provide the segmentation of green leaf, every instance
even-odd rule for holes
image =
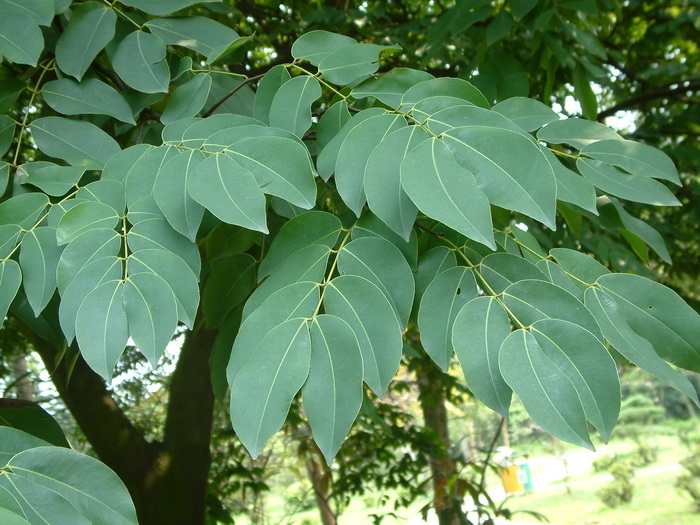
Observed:
[[[451,97],[432,97],[421,101],[413,108],[412,113],[425,120],[425,123],[432,132],[437,135],[442,134],[449,130],[456,128],[480,126],[509,130],[535,143],[532,137],[521,128],[506,117],[497,112],[478,107],[472,104],[464,103],[454,104],[458,100]]]
[[[340,318],[329,315],[318,315],[313,321],[310,328],[311,342],[310,371],[302,390],[303,403],[313,434],[314,439],[329,465],[334,458],[357,416],[362,403],[363,363],[358,341],[352,328]]]
[[[11,402],[7,404],[3,403],[0,407],[0,425],[23,431],[52,445],[56,446],[69,448],[70,446],[66,439],[60,426],[56,420],[45,410],[37,404],[31,402],[28,404],[15,404]],[[6,461],[0,460],[4,465]]]
[[[207,114],[210,110],[215,114],[222,114],[230,117],[235,115],[248,117],[252,120],[254,100],[254,92],[248,85],[248,78],[242,75],[230,74],[224,75],[214,75],[212,78],[212,85],[209,97],[203,111]],[[214,104],[219,104],[215,109]]]
[[[15,121],[1,114],[0,119],[0,155],[4,155],[8,150],[12,142],[14,136],[15,128]]]
[[[239,34],[229,27],[209,18],[195,16],[183,18],[161,18],[149,21],[145,24],[151,32],[168,45],[177,45],[196,51],[207,58],[207,62],[211,63],[225,55],[230,46],[239,38]]]
[[[202,161],[194,170],[188,181],[188,191],[191,197],[222,221],[265,233],[268,233],[266,223],[265,198],[254,176],[230,157],[224,154],[214,154]]]
[[[554,176],[551,166],[537,145],[527,137],[507,129],[473,126],[448,130],[445,135],[445,141],[452,151],[458,163],[473,173],[478,186],[486,195],[492,204],[523,213],[541,222],[551,229],[556,229],[556,189]]]
[[[692,383],[682,374],[667,364],[657,353],[651,343],[631,327],[627,319],[629,314],[620,308],[619,304],[601,288],[591,287],[585,291],[585,303],[587,307],[594,315],[606,338],[614,347],[617,351],[634,364],[653,375],[668,385],[689,397],[697,404],[699,404],[697,393]]]
[[[200,275],[201,262],[197,245],[178,233],[163,219],[149,219],[138,223],[131,228],[127,236],[128,245],[133,253],[144,249],[161,249],[172,252],[182,258],[192,270],[196,277]]]
[[[568,321],[550,319],[536,322],[533,326],[531,332],[539,344],[541,349],[558,368],[568,376],[575,388],[583,405],[586,417],[598,430],[606,444],[617,421],[620,409],[620,383],[615,362],[603,344],[588,331]]]
[[[322,151],[329,142],[338,134],[345,124],[351,117],[348,107],[347,101],[341,101],[334,104],[327,110],[324,113],[319,120],[317,128],[316,139],[317,150]],[[335,154],[337,157],[337,150]]]
[[[504,10],[500,10],[496,16],[486,29],[486,38],[487,46],[490,46],[494,43],[502,39],[508,35],[513,27],[514,21],[510,13]]]
[[[42,94],[46,102],[56,111],[65,115],[76,115],[87,114],[108,115],[128,124],[136,125],[130,107],[122,96],[112,87],[99,80],[91,78],[86,79],[79,83],[69,78],[64,78],[49,82],[42,87]]]
[[[127,343],[129,336],[129,329],[123,302],[125,284],[117,280],[112,280],[104,283],[95,288],[84,298],[78,310],[75,327],[77,341],[83,356],[90,367],[107,381],[111,380],[113,370]]]
[[[400,46],[381,46],[373,44],[353,43],[333,51],[320,61],[318,65],[319,72],[323,75],[326,80],[338,85],[347,85],[369,76],[377,71],[379,67],[379,58],[386,54],[400,51]]]
[[[161,116],[161,122],[165,124],[185,118],[191,117],[199,113],[205,105],[212,82],[211,75],[207,74],[197,74],[190,80],[176,89],[170,96],[169,102]]]
[[[64,160],[73,166],[77,166],[87,169],[101,169],[112,156],[120,151],[119,145],[113,138],[96,126],[88,122],[57,117],[44,117],[34,121],[31,125],[32,136],[37,145],[46,155]]]
[[[138,164],[139,159],[148,152],[152,150],[153,146],[146,144],[138,144],[127,148],[117,153],[106,163],[102,172],[101,180],[115,180],[123,185],[125,184],[129,174]]]
[[[313,65],[318,66],[322,60],[337,50],[357,43],[358,42],[350,37],[321,30],[317,30],[306,33],[297,39],[293,44],[291,50],[292,56],[296,59],[301,59],[309,61]]]
[[[335,245],[342,229],[342,225],[339,219],[330,213],[319,211],[310,211],[293,218],[282,227],[273,240],[266,256],[260,265],[257,278],[261,279],[269,275],[285,261],[299,251],[311,245],[322,245],[332,249]]]
[[[24,501],[30,506],[42,497],[53,495],[60,496],[59,500],[69,503],[74,509],[76,517],[84,518],[86,523],[98,523],[106,525],[137,524],[136,512],[126,487],[113,471],[95,459],[70,449],[59,447],[37,447],[19,453],[10,460],[7,468],[15,486],[19,480],[40,490],[33,494],[39,498]],[[80,523],[76,520],[70,523]]]
[[[281,65],[276,65],[269,70],[261,80],[258,85],[255,96],[254,107],[254,117],[264,123],[270,125],[270,111],[275,96],[279,90],[291,77],[285,66]]]
[[[505,418],[508,418],[512,390],[504,380],[498,364],[499,354],[501,346],[510,333],[510,323],[507,313],[499,301],[492,297],[478,297],[465,304],[454,319],[451,340],[462,368],[469,389],[482,402]]]
[[[621,136],[611,129],[604,125],[587,120],[575,118],[569,118],[567,119],[554,121],[546,125],[538,131],[537,136],[538,140],[547,142],[553,144],[567,144],[579,150],[592,143],[605,140],[623,140]]]
[[[125,213],[126,203],[124,188],[119,182],[112,180],[98,180],[80,188],[76,193],[75,200],[96,202],[108,205],[121,217]]]
[[[19,262],[22,270],[24,288],[28,301],[37,317],[46,306],[56,289],[56,270],[63,247],[56,245],[56,229],[48,227],[38,227],[26,233],[23,239],[19,258]]]
[[[91,230],[106,228],[111,229],[115,228],[120,218],[115,210],[110,206],[103,203],[89,201],[85,201],[78,204],[66,212],[60,220],[57,227],[56,238],[58,244],[66,244],[72,241],[82,234]]]
[[[246,229],[224,223],[222,223],[212,230],[206,238],[206,254],[208,259],[213,262],[219,259],[232,255],[245,252],[253,246],[260,239],[260,234]]]
[[[322,94],[321,88],[317,80],[310,76],[300,76],[287,81],[276,91],[270,107],[269,116],[269,122],[271,126],[287,130],[291,132],[301,139],[311,126],[312,122],[311,113],[311,106]]]
[[[27,87],[26,83],[14,78],[4,78],[0,86],[0,113],[6,113],[13,107],[22,91]]]
[[[375,78],[368,79],[351,91],[351,96],[357,99],[373,97],[390,107],[397,108],[401,106],[401,101],[405,92],[418,83],[434,78],[431,74],[424,71],[401,68],[394,68],[388,72]]]
[[[165,217],[160,209],[151,195],[147,195],[133,203],[129,208],[127,215],[127,221],[132,225],[134,225],[149,219],[165,219]]]
[[[3,425],[0,426],[0,462],[5,466],[17,453],[34,448],[51,445],[48,442],[25,431],[5,425],[3,421]]]
[[[159,359],[172,337],[178,323],[177,305],[173,291],[166,281],[157,274],[144,272],[132,274],[130,269],[130,274],[124,285],[124,310],[126,314],[130,337],[143,355],[147,357],[152,366],[156,366]]]
[[[647,145],[627,140],[602,140],[587,145],[581,150],[581,154],[592,158],[621,168],[631,174],[659,179],[667,180],[679,185],[681,184],[676,167],[671,159],[663,152]]]
[[[157,275],[165,281],[171,289],[176,301],[177,311],[177,319],[181,321],[191,329],[193,329],[199,301],[199,292],[198,279],[184,260],[172,252],[160,249],[142,249],[130,255],[128,261],[129,276],[144,272],[148,272]]]
[[[363,277],[377,286],[388,299],[394,310],[402,328],[406,327],[413,303],[415,288],[412,271],[401,252],[391,243],[379,237],[362,237],[352,241],[343,247],[338,254],[337,263],[340,274],[354,275]]]
[[[324,278],[331,249],[323,245],[310,245],[296,252],[285,260],[255,291],[247,301],[243,311],[243,319],[245,319],[272,294],[281,289],[296,282],[312,282],[320,284]]]
[[[22,228],[15,224],[4,224],[0,226],[0,259],[6,259],[13,253],[22,233]]]
[[[124,0],[119,3],[137,8],[151,15],[162,16],[170,14],[190,6],[200,3],[219,3],[223,0]]]
[[[30,522],[26,521],[23,517],[5,508],[0,508],[0,519],[4,524],[9,525],[31,525]]]
[[[117,281],[123,278],[123,266],[121,260],[114,255],[92,260],[82,268],[78,272],[61,293],[61,301],[59,307],[59,318],[60,326],[68,342],[72,341],[75,336],[77,318],[80,307],[87,296],[101,284]]]
[[[389,301],[377,286],[360,276],[344,275],[334,279],[326,286],[324,298],[325,312],[343,319],[351,327],[358,339],[363,359],[364,381],[378,396],[383,397],[385,390],[393,378],[398,368],[402,352],[401,328]]]
[[[535,422],[552,435],[562,440],[593,450],[595,450],[589,438],[584,409],[577,392],[567,375],[558,368],[546,355],[533,335],[529,332],[520,329],[511,333],[502,344],[499,359],[499,365],[504,379],[521,400],[525,408]]]
[[[617,304],[620,311],[631,328],[641,336],[649,341],[660,356],[678,366],[700,372],[700,315],[670,288],[640,276],[629,274],[607,274],[599,277],[597,283]]]
[[[318,156],[317,163],[318,174],[326,181],[328,180],[335,170],[339,152],[350,131],[360,124],[375,116],[387,114],[387,110],[380,108],[369,108],[353,115],[341,128],[326,145]]]
[[[447,146],[437,138],[422,143],[411,151],[401,164],[401,184],[406,193],[420,210],[430,217],[438,220],[462,234],[493,249],[496,248],[493,236],[489,202],[486,196],[478,187],[474,175],[468,170],[459,165]]]
[[[0,188],[6,188],[9,179],[10,171],[10,164],[0,161]]]
[[[58,292],[63,293],[79,272],[91,262],[100,258],[110,256],[114,257],[118,256],[122,243],[122,239],[114,229],[99,228],[88,231],[75,238],[63,251],[59,260],[56,273]]]
[[[586,178],[566,167],[558,160],[553,152],[544,146],[540,146],[541,150],[552,169],[556,180],[557,196],[557,200],[573,204],[596,215],[598,214],[596,199],[596,190],[592,183]]]
[[[320,298],[319,287],[318,283],[306,282],[296,282],[276,292],[271,296],[242,323],[232,349],[227,369],[227,378],[230,386],[234,383],[237,375],[242,368],[246,364],[263,337],[276,327],[291,319],[307,319],[312,317],[318,306]]]
[[[530,325],[541,319],[559,319],[571,322],[588,330],[602,342],[603,338],[600,329],[593,316],[579,300],[567,291],[546,281],[532,280],[523,280],[509,286],[503,293],[504,303],[523,324]]]
[[[119,145],[113,138],[96,126],[88,122],[68,119],[60,117],[44,117],[36,120],[31,124],[30,129],[34,140],[41,151],[49,156],[62,159],[74,166],[78,166],[88,169],[102,169],[106,162],[114,155],[120,151]]]
[[[679,206],[680,203],[667,187],[655,180],[642,175],[630,175],[607,163],[580,157],[577,161],[577,167],[584,177],[588,178],[595,186],[608,193],[627,200],[660,206]]]
[[[525,16],[537,6],[539,0],[509,0],[510,7],[512,12],[518,20],[519,19]]]
[[[112,59],[112,64],[116,72],[125,83],[136,90],[143,93],[167,93],[170,80],[170,71],[166,58],[166,45],[161,39],[152,34],[137,30],[125,37],[118,45]]]
[[[56,62],[61,71],[75,78],[80,81],[92,62],[98,54],[114,37],[117,16],[113,10],[100,3],[91,1],[79,5],[72,14],[70,21],[64,31],[60,35],[56,44]]]
[[[452,332],[455,319],[463,306],[477,296],[477,287],[472,271],[465,267],[460,266],[446,270],[439,274],[428,286],[422,296],[418,316],[418,325],[423,346],[434,362],[444,370],[447,370],[453,353]]]
[[[533,99],[522,97],[513,97],[498,103],[492,109],[508,118],[524,130],[530,132],[536,131],[546,124],[559,120],[559,116],[549,107],[542,103]]]
[[[514,283],[525,279],[546,280],[545,274],[536,266],[522,257],[508,253],[493,253],[483,258],[479,266],[479,270],[481,274],[495,294],[501,294],[509,286]]]
[[[553,248],[550,252],[557,262],[567,273],[571,274],[582,281],[590,285],[596,282],[598,278],[611,272],[592,257],[575,250],[560,248]]]
[[[8,61],[21,64],[27,64],[33,67],[36,66],[39,59],[44,48],[44,39],[40,28],[32,21],[30,17],[20,14],[3,14],[0,18],[0,56],[4,56]]]
[[[236,434],[253,458],[257,458],[268,439],[282,427],[293,399],[308,377],[310,360],[311,346],[307,321],[303,319],[292,319],[277,326],[264,336],[247,361],[241,368],[231,386],[231,398],[236,401],[243,396],[249,400],[245,403],[235,402],[231,404],[231,420]]]
[[[340,146],[335,167],[335,178],[338,191],[349,208],[359,217],[365,202],[364,182],[366,165],[374,147],[393,131],[407,126],[406,121],[401,115],[384,114],[367,119],[351,129]]]
[[[228,391],[228,384],[226,374],[226,368],[230,357],[233,344],[241,323],[241,310],[240,308],[233,311],[229,317],[224,322],[217,335],[212,347],[209,363],[211,386],[216,399],[221,405],[225,404]]]
[[[416,234],[413,232],[407,241],[393,231],[374,215],[370,213],[365,213],[355,224],[351,232],[351,237],[353,240],[367,236],[380,237],[395,245],[402,253],[411,268],[415,268],[417,264],[418,254],[418,247]]]
[[[22,278],[20,267],[17,262],[11,259],[0,262],[0,319],[4,320],[10,305],[14,299],[21,284]]]
[[[274,137],[287,139],[303,146],[303,141],[291,132],[280,128],[275,128],[262,125],[243,125],[218,131],[207,138],[202,147],[202,149],[208,153],[227,153],[239,143],[252,138]],[[309,153],[306,153],[307,158]]]
[[[596,95],[591,86],[591,79],[583,66],[579,63],[574,69],[573,76],[574,93],[581,106],[583,116],[587,119],[594,121],[597,119],[598,111],[598,103]]]
[[[26,174],[26,179],[21,181],[24,184],[30,184],[40,189],[49,195],[54,196],[63,196],[76,186],[85,171],[84,167],[61,166],[51,163],[42,161],[38,161],[21,165],[17,171]]]
[[[0,225],[14,224],[19,226],[24,229],[29,229],[33,227],[37,219],[49,203],[49,199],[44,193],[27,193],[14,196],[0,204]]]
[[[176,157],[180,152],[178,149],[170,145],[166,145],[153,148],[138,156],[127,172],[126,180],[123,183],[126,195],[126,203],[130,206],[145,196],[153,193],[156,179],[159,174],[168,161]]]
[[[428,138],[428,134],[419,125],[399,128],[387,135],[374,149],[368,159],[364,174],[364,188],[369,208],[388,226],[407,241],[410,237],[417,213],[417,208],[404,190],[401,183],[401,163],[411,150]]]
[[[211,327],[216,327],[220,326],[233,309],[240,305],[247,296],[253,291],[256,282],[255,275],[256,260],[247,253],[239,253],[226,258],[214,267],[204,287],[202,305],[205,322]]]
[[[625,210],[620,202],[614,198],[609,198],[609,203],[600,206],[601,215],[604,216],[611,207],[616,211],[610,213],[615,219],[620,221],[626,230],[639,238],[650,247],[666,262],[671,263],[671,257],[666,246],[664,239],[654,228],[644,221],[632,216]],[[625,230],[622,230],[621,234],[625,235]]]
[[[445,246],[437,246],[420,255],[415,274],[415,298],[414,302],[415,310],[419,306],[424,292],[437,275],[451,268],[457,266],[457,262],[455,252]]]
[[[267,136],[265,137],[255,137],[237,142],[227,149],[227,155],[243,168],[251,173],[264,193],[277,196],[296,206],[306,209],[310,209],[315,205],[317,188],[314,178],[315,174],[306,147],[294,140],[285,137]]]
[[[153,188],[153,198],[167,220],[174,229],[194,242],[204,213],[204,208],[191,197],[187,189],[188,182],[194,170],[207,156],[197,150],[189,151],[182,151],[171,157],[158,169]]]
[[[490,104],[481,92],[475,87],[467,81],[457,78],[437,78],[424,81],[417,84],[406,91],[403,96],[401,102],[401,109],[405,111],[409,110],[420,101],[428,97],[447,96],[466,101],[479,107],[490,109]]]
[[[46,26],[50,25],[54,16],[54,5],[53,0],[22,0],[21,2],[16,0],[0,0],[0,11],[3,15],[18,14],[24,15],[32,19],[35,24]]]
[[[586,286],[580,282],[575,280],[567,274],[563,268],[558,264],[548,259],[544,259],[537,262],[536,266],[547,278],[549,282],[564,289],[576,297],[579,301],[583,302],[583,296]]]

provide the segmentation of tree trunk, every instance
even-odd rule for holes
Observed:
[[[52,379],[59,393],[100,459],[117,473],[131,494],[141,525],[203,525],[205,521],[205,508],[207,481],[210,463],[209,446],[211,431],[214,398],[210,383],[209,358],[216,332],[196,331],[187,333],[171,382],[166,424],[162,441],[149,442],[135,428],[107,390],[105,382],[79,357],[69,377],[66,367],[62,365],[55,367],[57,352],[53,346],[27,330],[26,334],[52,374]]]
[[[433,503],[440,525],[459,525],[460,505],[461,501],[453,489],[457,473],[455,463],[450,454],[450,445],[447,412],[445,402],[445,384],[438,376],[443,374],[432,361],[425,359],[418,371],[419,398],[424,420],[425,427],[433,431],[437,440],[438,447],[430,459],[430,465],[434,490]]]
[[[34,387],[33,382],[29,373],[28,366],[25,353],[19,353],[11,358],[10,364],[14,381],[13,389],[18,399],[22,399],[30,401],[34,401]]]
[[[307,473],[312,485],[316,502],[320,513],[323,525],[336,525],[337,521],[337,517],[330,505],[329,496],[324,485],[324,478],[328,473],[324,472],[323,465],[310,454],[305,461]]]

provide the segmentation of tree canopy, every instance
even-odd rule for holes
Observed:
[[[3,192],[0,213],[0,314],[19,327],[52,373],[58,389],[100,457],[121,479],[100,463],[32,434],[32,425],[3,427],[0,511],[18,523],[35,523],[50,514],[79,522],[136,523],[180,523],[202,522],[214,399],[227,404],[234,432],[254,459],[283,425],[295,399],[326,462],[332,463],[367,400],[385,395],[402,362],[428,358],[445,372],[456,353],[470,393],[506,419],[514,392],[537,424],[557,438],[592,449],[589,424],[608,441],[621,409],[617,361],[628,360],[698,403],[696,389],[676,367],[700,373],[700,316],[674,290],[654,280],[654,270],[664,278],[673,257],[664,240],[682,212],[669,212],[696,191],[696,139],[691,116],[697,112],[697,32],[688,3],[598,2],[555,2],[548,0],[433,2],[221,2],[134,0],[115,2],[34,0],[21,3],[0,0],[0,145]],[[108,386],[127,346],[155,366],[175,335],[185,335],[171,383],[167,418],[160,441],[143,437],[110,397]],[[604,125],[605,118],[633,108],[644,116],[632,134]],[[88,473],[101,481],[82,486]]]

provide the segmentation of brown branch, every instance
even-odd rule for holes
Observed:
[[[700,79],[693,79],[689,81],[674,82],[672,85],[681,84],[688,84],[686,85],[679,85],[673,88],[669,86],[665,86],[654,89],[630,98],[612,106],[604,110],[597,115],[597,120],[601,122],[606,118],[613,115],[619,111],[632,108],[644,103],[662,98],[670,97],[674,97],[689,91],[693,91],[700,90]]]
[[[244,80],[218,101],[205,113],[203,117],[205,118],[209,116],[220,106],[244,86],[261,78],[264,77],[265,73],[261,73],[261,74],[250,77]]]

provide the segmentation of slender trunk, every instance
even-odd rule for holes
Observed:
[[[418,375],[419,397],[425,426],[434,432],[438,447],[430,459],[430,464],[434,490],[433,503],[440,525],[459,525],[460,503],[453,488],[457,473],[455,463],[450,454],[450,443],[448,429],[448,420],[445,402],[445,391],[444,382],[437,377],[442,373],[433,363],[426,360]]]
[[[11,358],[11,362],[10,364],[14,381],[13,389],[18,399],[22,399],[30,401],[34,401],[34,387],[33,382],[29,373],[28,365],[25,353],[19,353]]]
[[[312,456],[308,456],[305,462],[307,473],[312,485],[316,502],[320,513],[323,525],[337,525],[337,517],[330,505],[330,499],[325,487],[324,478],[329,474],[324,471],[323,465]]]

